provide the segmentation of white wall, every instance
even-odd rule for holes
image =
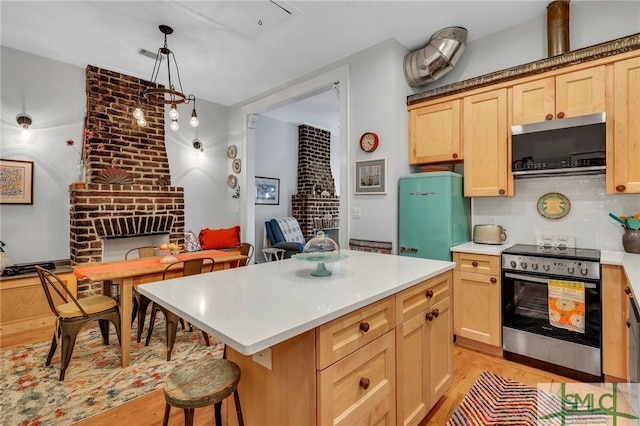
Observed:
[[[257,160],[255,164],[255,176],[274,178],[280,179],[280,192],[279,205],[255,205],[255,212],[255,262],[259,263],[263,261],[262,253],[264,234],[264,222],[273,218],[291,216],[291,197],[297,190],[298,142],[298,125],[277,120],[264,116],[260,116],[255,131],[255,151]],[[250,191],[245,194],[255,200],[255,193]]]
[[[69,258],[69,207],[68,186],[77,180],[78,154],[65,144],[66,139],[74,139],[79,145],[85,112],[85,69],[1,46],[1,125],[0,158],[34,161],[34,205],[0,205],[0,239],[8,245],[4,248],[13,262],[20,263]],[[227,169],[226,147],[228,134],[227,123],[228,108],[202,100],[197,100],[197,107],[200,124],[198,132],[209,158],[201,163],[195,163],[191,146],[196,131],[184,121],[178,133],[167,130],[166,138],[173,185],[185,187],[185,228],[198,233],[202,227],[219,228],[239,224],[239,216],[230,203],[232,192],[226,185]],[[15,116],[23,111],[33,117],[34,142],[23,144],[13,136],[18,129]],[[190,117],[190,106],[181,106],[181,117]]]

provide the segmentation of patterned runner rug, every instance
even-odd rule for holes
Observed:
[[[479,377],[446,423],[447,426],[479,426],[502,425],[524,426],[553,425],[608,425],[607,415],[599,414],[572,416],[562,418],[556,415],[562,411],[561,399],[536,388],[518,382],[503,378],[495,374],[484,371]]]
[[[143,344],[147,333],[145,326],[141,343],[137,343],[133,335],[130,367],[121,368],[120,351],[114,327],[110,327],[110,344],[104,347],[98,327],[87,326],[78,336],[64,382],[58,381],[60,370],[60,345],[49,367],[44,366],[50,346],[49,340],[22,347],[13,348],[0,351],[1,372],[0,377],[0,425],[68,425],[95,415],[161,388],[166,375],[178,364],[196,363],[205,357],[221,357],[223,346],[212,338],[210,347],[206,346],[201,332],[195,328],[190,332],[179,328],[170,363],[166,361],[165,324],[163,316],[158,314],[150,344],[147,348]],[[132,334],[137,330],[134,322]]]

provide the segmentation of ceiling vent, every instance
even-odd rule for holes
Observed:
[[[151,59],[156,60],[157,56],[157,51],[149,51],[143,48],[139,48],[137,52],[139,54],[143,56],[147,57]],[[164,60],[164,56],[160,55],[160,61]]]
[[[424,48],[411,52],[404,57],[404,72],[407,83],[412,87],[418,87],[437,80],[450,71],[458,61],[465,49],[465,45],[467,37],[467,30],[462,27],[447,27],[436,32],[432,35],[429,42]]]

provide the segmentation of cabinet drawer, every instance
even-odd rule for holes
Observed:
[[[322,371],[318,372],[318,425],[358,425],[362,424],[389,425],[395,424],[395,331],[392,330]]]
[[[482,273],[483,274],[499,275],[501,271],[500,256],[486,255],[463,253],[454,253],[454,261],[456,264],[456,270],[464,272]]]
[[[414,286],[401,292],[396,295],[396,323],[400,324],[450,295],[452,290],[452,270]]]
[[[395,297],[392,296],[345,315],[317,328],[317,358],[318,362],[317,369],[321,370],[384,334],[395,327]]]

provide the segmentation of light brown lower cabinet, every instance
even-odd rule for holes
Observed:
[[[451,386],[453,369],[452,345],[453,331],[451,300],[451,295],[401,324],[396,329],[397,385],[397,425],[418,425],[444,393]]]
[[[463,253],[454,253],[454,260],[456,267],[454,274],[454,332],[460,344],[492,354],[500,355],[501,349],[501,287],[500,256]]]
[[[629,303],[635,303],[630,299],[631,291],[623,269],[618,266],[602,265],[602,320],[603,372],[606,378],[613,381],[628,381],[628,360],[629,328],[627,324],[630,314]]]
[[[308,425],[417,425],[451,385],[453,370],[452,270],[444,273],[287,340],[270,348],[272,364],[270,370],[228,347],[227,358],[240,366],[241,378],[238,388],[245,423],[265,426]],[[228,399],[227,413],[234,413],[235,407],[232,399]],[[228,425],[237,425],[236,415],[227,415]]]
[[[24,332],[39,329],[49,329],[54,332],[55,318],[48,304],[39,277],[35,276],[20,276],[0,279],[0,338],[6,343],[15,339],[19,339]],[[77,297],[77,281],[72,272],[61,272],[59,276],[73,295]],[[57,305],[64,302],[55,294],[54,299]]]

